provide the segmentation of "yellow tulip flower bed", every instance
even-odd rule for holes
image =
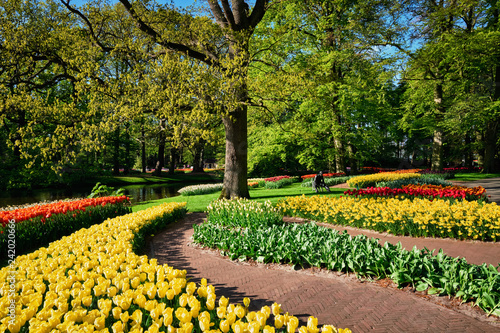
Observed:
[[[399,180],[403,179],[420,178],[421,174],[417,173],[407,172],[402,173],[400,172],[384,172],[380,173],[366,175],[363,175],[350,178],[346,183],[351,187],[361,188],[369,186],[375,186],[375,184],[379,182],[383,182]]]
[[[229,304],[228,298],[221,297],[216,305],[215,289],[204,278],[199,285],[188,281],[185,270],[178,270],[166,265],[159,265],[156,260],[135,254],[133,250],[134,237],[160,221],[170,222],[185,214],[185,203],[172,202],[141,211],[107,220],[100,224],[76,232],[32,253],[20,256],[8,266],[0,270],[0,332],[160,332],[181,333],[204,332],[264,332],[269,333],[285,331],[292,333],[299,327],[297,317],[280,313],[279,305],[275,304],[272,309],[266,306],[259,311],[248,312],[249,299],[244,300],[244,305]],[[319,332],[316,318],[310,317],[307,327],[301,327],[299,331],[313,333]],[[349,332],[326,325],[321,328],[323,332]],[[266,325],[271,313],[274,313],[274,326]]]
[[[401,235],[436,237],[447,237],[459,239],[477,239],[485,241],[497,241],[500,237],[500,207],[494,203],[482,204],[475,201],[452,202],[441,200],[432,200],[416,198],[412,200],[393,198],[363,198],[316,196],[310,197],[301,196],[287,198],[278,204],[285,214],[293,216],[299,216],[315,220],[327,221],[334,224],[345,225]]]

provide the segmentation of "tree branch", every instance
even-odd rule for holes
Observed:
[[[124,6],[127,11],[136,22],[139,29],[151,37],[154,41],[156,43],[170,50],[175,51],[181,52],[187,55],[192,58],[199,60],[211,66],[219,66],[218,60],[217,62],[211,57],[205,54],[195,50],[183,44],[170,42],[162,40],[161,36],[150,26],[145,22],[141,19],[131,4],[128,0],[119,0]]]
[[[228,0],[221,0],[222,8],[223,8],[225,17],[228,23],[229,23],[232,30],[236,30],[235,18],[234,17],[228,2]]]
[[[95,33],[93,27],[91,23],[85,15],[75,8],[70,5],[70,0],[60,0],[63,5],[71,12],[77,15],[78,16],[85,22],[89,29],[92,37],[97,44],[103,51],[108,52],[112,51],[113,48],[107,47],[100,42]]]
[[[252,31],[262,19],[267,9],[268,8],[266,8],[269,2],[269,0],[257,0],[251,14],[250,13],[249,22],[249,27]]]

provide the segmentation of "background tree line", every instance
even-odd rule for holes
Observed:
[[[89,1],[79,6],[70,0],[0,1],[0,151],[2,155],[0,188],[16,188],[78,182],[94,174],[152,168],[159,175],[162,168],[185,164],[201,168],[203,159],[216,157],[225,168],[223,197],[248,196],[247,176],[263,176],[323,169],[356,173],[363,166],[400,167],[427,167],[437,170],[447,166],[472,166],[475,160],[487,172],[498,172],[498,148],[500,113],[500,37],[498,27],[499,1],[441,0],[392,1],[386,0],[255,0],[205,0],[200,7],[187,10],[149,0]]]

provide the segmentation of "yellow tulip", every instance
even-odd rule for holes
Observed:
[[[221,296],[221,298],[219,300],[219,306],[222,307],[227,308],[229,303],[229,299],[223,296]]]
[[[191,323],[190,321],[182,324],[182,328],[184,329],[184,333],[191,333],[194,327],[193,323]]]
[[[114,319],[117,320],[119,319],[122,312],[122,309],[119,307],[114,307],[112,310],[112,314]]]
[[[230,327],[230,325],[228,321],[227,320],[223,320],[221,321],[220,322],[219,326],[220,330],[224,333],[227,333],[229,331]]]
[[[271,307],[273,315],[276,316],[280,314],[281,312],[281,304],[279,304],[275,302],[274,302]]]
[[[294,333],[297,328],[299,324],[298,318],[297,318],[294,316],[290,316],[287,323],[287,332],[290,333]]]
[[[283,315],[277,314],[279,315],[275,315],[274,324],[274,325],[277,329],[281,329],[281,328],[285,323],[285,317]]]
[[[275,333],[275,328],[271,326],[267,325],[266,325],[263,330],[263,333]]]
[[[92,303],[92,296],[86,296],[82,298],[82,304],[87,307],[89,307]]]
[[[168,307],[163,311],[164,321],[163,320],[164,325],[168,327],[169,326],[172,324],[173,318],[173,308]]]
[[[248,324],[247,328],[250,333],[259,333],[261,327],[259,323],[260,322],[253,321]]]
[[[113,333],[119,333],[124,332],[124,330],[123,323],[121,321],[117,321],[112,325],[112,329]]]
[[[207,299],[206,306],[208,310],[213,310],[215,307],[215,300],[211,299],[209,299],[208,301]]]
[[[311,315],[308,319],[307,324],[307,331],[310,333],[318,333],[319,331],[318,326],[317,328],[318,320],[318,319],[312,316]]]
[[[175,315],[180,322],[182,323],[186,323],[191,322],[192,316],[190,312],[185,308],[184,307],[180,307],[175,310]]]
[[[146,298],[143,294],[139,294],[135,297],[134,302],[134,303],[138,305],[140,308],[144,308],[145,306],[146,301],[148,300]]]
[[[236,320],[236,316],[234,312],[230,312],[232,313],[226,313],[226,318],[229,324],[232,325]]]
[[[245,307],[248,308],[250,304],[250,299],[248,297],[244,297],[243,302]]]
[[[101,330],[105,328],[105,321],[106,317],[103,315],[101,315],[101,316],[95,319],[93,324],[96,329]]]
[[[174,290],[172,289],[168,289],[166,293],[166,296],[168,300],[173,300],[176,294]]]
[[[124,312],[120,314],[120,319],[123,323],[127,323],[128,322],[130,317],[128,312]]]
[[[235,307],[234,312],[239,319],[243,318],[246,314],[246,309],[240,305],[239,304]]]
[[[189,295],[193,295],[196,290],[196,284],[193,282],[189,282],[186,287],[186,293]]]

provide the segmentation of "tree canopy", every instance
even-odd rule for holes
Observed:
[[[392,167],[423,167],[438,170],[448,166],[482,166],[486,172],[499,171],[498,157],[500,116],[500,36],[498,27],[499,3],[495,0],[328,1],[310,0],[205,0],[202,8],[182,9],[152,0],[87,1],[78,6],[70,0],[2,1],[0,5],[0,150],[3,158],[1,187],[8,189],[76,182],[94,173],[155,169],[159,176],[165,166],[172,172],[175,168],[191,164],[196,171],[203,171],[203,159],[217,160],[225,168],[223,198],[248,197],[247,177],[303,173],[320,170],[357,173],[367,166]]]

